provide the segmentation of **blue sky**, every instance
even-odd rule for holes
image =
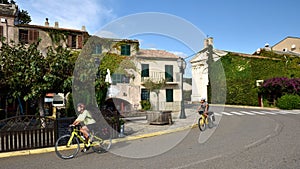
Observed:
[[[45,18],[49,18],[50,25],[54,25],[54,21],[58,21],[60,27],[80,29],[84,24],[90,34],[94,34],[108,24],[122,17],[138,13],[149,12],[157,12],[169,14],[179,17],[194,25],[206,35],[214,38],[214,47],[218,49],[244,53],[252,53],[258,48],[263,47],[265,43],[269,43],[271,46],[288,36],[300,37],[300,31],[299,12],[300,1],[296,0],[199,0],[125,0],[59,0],[61,1],[53,0],[15,0],[20,8],[28,11],[31,16],[32,20],[31,24],[44,25]],[[174,39],[159,35],[155,35],[145,34],[145,35],[131,37],[140,40],[141,44],[141,48],[151,48],[167,50],[186,56],[191,56],[194,52],[189,47]],[[199,50],[201,50],[203,41],[199,38]]]

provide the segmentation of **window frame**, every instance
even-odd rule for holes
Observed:
[[[141,77],[149,77],[149,70],[150,72],[149,68],[149,64],[141,64]]]
[[[112,81],[112,85],[116,85],[118,83],[124,83],[128,84],[130,82],[130,78],[128,77],[124,74],[119,74],[116,73],[112,74],[112,78],[111,76]]]
[[[95,46],[93,50],[93,54],[101,54],[102,52],[102,44],[95,44]]]
[[[166,89],[166,102],[174,102],[174,90],[172,89]]]
[[[142,89],[141,90],[141,98],[142,102],[143,100],[147,100],[150,101],[150,90],[145,88],[144,88]]]
[[[127,44],[123,44],[122,46],[121,44],[121,55],[128,56],[132,55],[131,54],[131,45]]]
[[[173,82],[174,78],[173,76],[174,70],[173,65],[165,65],[165,78],[166,82]]]
[[[1,41],[4,36],[4,27],[2,26],[0,26],[0,39]]]
[[[34,29],[19,29],[19,41],[20,43],[31,44],[37,42],[39,38],[39,31]]]

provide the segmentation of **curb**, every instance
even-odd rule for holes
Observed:
[[[282,110],[278,108],[273,107],[275,108],[269,107],[264,107],[252,106],[248,106],[244,105],[246,106],[240,105],[230,105],[216,104],[211,104],[209,105],[216,106],[225,107],[240,108],[246,108],[255,109],[259,109],[274,110]]]
[[[136,136],[129,136],[122,138],[113,139],[112,142],[113,144],[116,143],[122,142],[135,140],[139,139],[152,137],[161,135],[168,134],[181,131],[187,130],[192,128],[196,128],[194,127],[198,125],[196,124],[192,124],[194,125],[190,125],[182,127],[166,130],[150,133],[138,135]],[[34,149],[28,150],[24,150],[9,152],[0,153],[0,159],[2,158],[19,156],[37,154],[46,153],[55,151],[55,148],[53,147],[50,147],[46,148]]]

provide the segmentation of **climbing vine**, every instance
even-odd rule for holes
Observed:
[[[218,61],[210,63],[211,66],[219,64],[223,65],[223,67],[226,77],[226,86],[220,86],[220,88],[226,88],[226,104],[254,105],[257,106],[258,104],[258,94],[259,90],[256,84],[256,80],[265,80],[276,77],[296,78],[300,78],[300,57],[295,56],[291,55],[285,55],[276,53],[272,51],[264,51],[264,50],[260,53],[260,57],[254,56],[242,56],[236,53],[229,53],[223,57]],[[210,73],[210,79],[218,80],[217,72],[213,73]]]

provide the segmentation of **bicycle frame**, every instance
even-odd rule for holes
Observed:
[[[204,131],[208,125],[208,128],[212,128],[213,126],[214,117],[214,113],[212,112],[208,112],[207,114],[207,118],[203,113],[201,114],[200,115],[200,116],[198,120],[198,126],[201,131]]]
[[[84,139],[79,135],[80,131],[81,130],[79,130],[74,127],[73,131],[72,131],[70,139],[68,141],[67,146],[70,146],[72,141],[75,135],[81,142],[83,142],[85,144],[86,144]]]
[[[85,144],[83,145],[87,145],[87,144],[84,139],[83,139],[79,133],[80,133],[80,130],[79,130],[74,127],[72,132],[71,135],[70,139],[68,141],[67,146],[70,146],[72,141],[74,137],[76,137],[83,143]],[[96,139],[100,142],[104,141],[103,140],[102,138],[98,137],[97,136],[92,133],[94,132],[90,132],[91,137],[92,137]],[[89,146],[95,146],[93,145],[97,143],[93,143]]]

